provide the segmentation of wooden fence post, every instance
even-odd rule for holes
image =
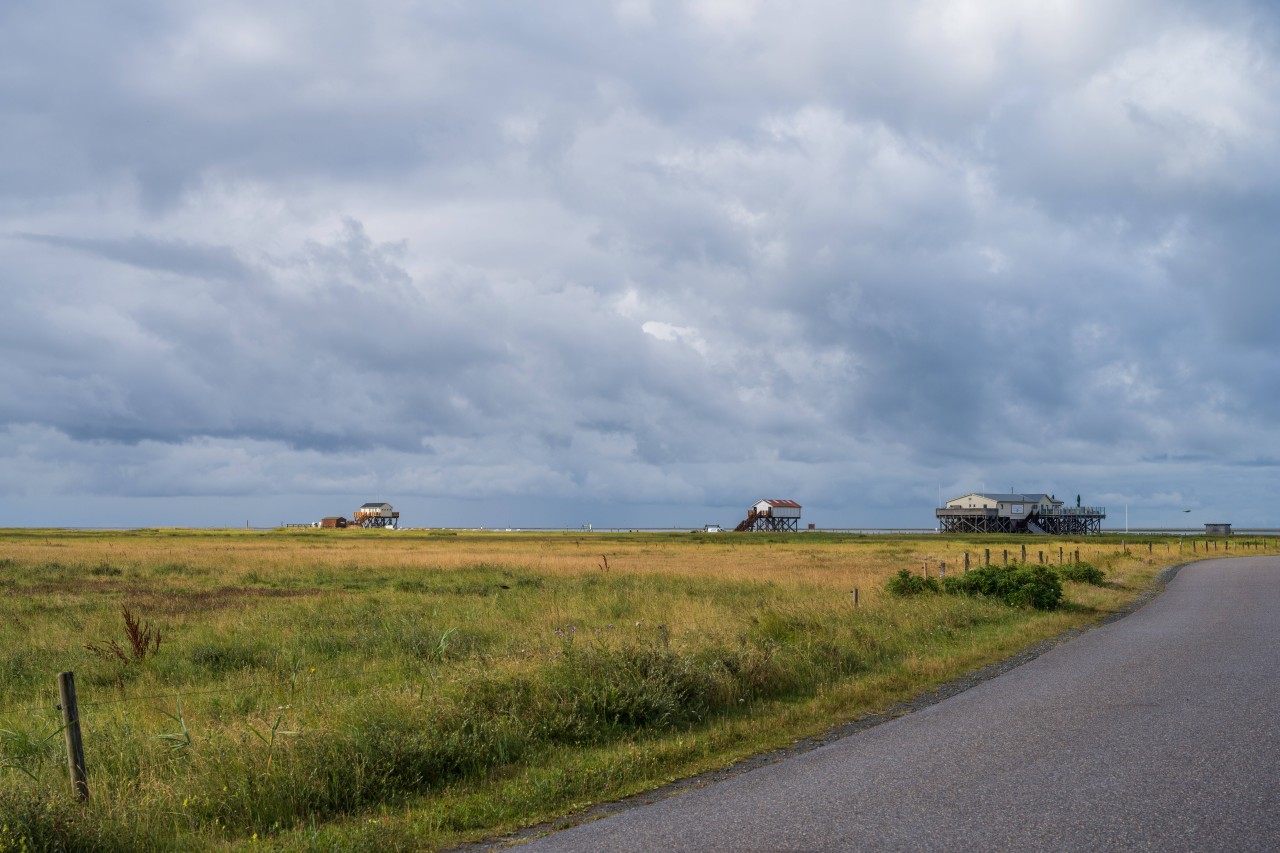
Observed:
[[[1004,565],[1008,564],[1008,549],[1003,549],[1002,553],[1003,557],[1003,561]]]
[[[990,567],[990,549],[986,548],[984,551],[984,565]]]
[[[76,800],[83,802],[87,800],[89,795],[83,746],[73,672],[68,671],[58,674],[59,702],[63,723],[64,739],[66,745],[69,775]]]
[[[966,550],[964,553],[964,572],[967,573],[970,567],[970,559],[969,554]]]
[[[1059,551],[1059,565],[1063,565],[1064,549],[1061,545]]]
[[[1026,546],[1024,543],[1021,547],[1021,562],[1025,563],[1027,558],[1027,553]]]

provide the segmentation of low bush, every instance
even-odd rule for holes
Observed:
[[[954,594],[981,596],[997,599],[1013,607],[1032,607],[1039,610],[1052,610],[1060,606],[1062,598],[1061,580],[1053,571],[1044,566],[1015,563],[1008,566],[983,566],[961,575],[944,579],[943,586],[945,591]]]
[[[1063,594],[1061,581],[1057,575],[1047,567],[1038,565],[1024,565],[1018,567],[1012,574],[1010,589],[1005,596],[1006,601],[1013,607],[1030,606],[1039,610],[1055,610],[1061,605]]]
[[[941,591],[941,587],[937,579],[928,577],[918,576],[906,569],[901,569],[886,582],[886,590],[892,595],[906,597],[929,593],[935,593]]]
[[[1101,569],[1087,562],[1082,561],[1070,563],[1057,567],[1056,572],[1062,580],[1086,583],[1093,585],[1101,585],[1105,583],[1106,573]]]

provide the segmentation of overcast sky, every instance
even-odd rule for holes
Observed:
[[[1280,526],[1280,228],[1280,13],[1273,3],[1130,0],[915,2],[724,0],[511,3],[504,0],[301,2],[8,0],[0,11],[0,525],[264,525],[349,513],[362,500],[390,500],[413,526],[734,524],[759,497],[795,498],[817,525],[932,527],[936,500],[972,491],[1044,491],[1109,507],[1108,526],[1201,523]]]

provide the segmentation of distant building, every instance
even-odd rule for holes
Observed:
[[[797,532],[802,506],[793,500],[783,499],[765,499],[759,501],[748,510],[747,518],[735,528],[735,532],[768,530]]]
[[[1233,532],[1231,523],[1204,523],[1205,535],[1216,536],[1230,536]]]
[[[348,525],[348,520],[344,517],[324,517],[320,523],[320,527],[325,528],[346,528]]]
[[[1042,493],[971,493],[947,501],[946,506],[935,510],[940,530],[947,533],[1023,533],[1065,535],[1099,534],[1101,521],[1105,516],[1105,507],[1068,506],[1051,495]]]
[[[353,515],[352,524],[362,527],[384,527],[394,529],[398,527],[399,512],[394,511],[391,503],[379,502],[370,502],[362,505]]]

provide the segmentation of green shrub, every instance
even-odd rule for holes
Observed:
[[[917,576],[906,569],[901,569],[897,574],[891,577],[886,584],[886,590],[893,595],[903,597],[915,596],[925,593],[935,593],[943,589],[936,578]]]
[[[994,598],[1014,607],[1031,607],[1041,610],[1052,610],[1060,606],[1062,598],[1061,580],[1053,571],[1044,566],[1014,563],[1008,566],[983,566],[961,575],[944,579],[943,588],[948,593]]]
[[[1057,567],[1056,572],[1062,580],[1087,583],[1094,585],[1101,585],[1105,583],[1105,571],[1087,562],[1082,561],[1067,564]]]
[[[1061,581],[1058,576],[1047,567],[1040,565],[1020,565],[1013,571],[1010,585],[1011,589],[1006,594],[1006,601],[1012,606],[1019,607],[1030,606],[1039,610],[1053,610],[1060,606],[1063,596]]]

